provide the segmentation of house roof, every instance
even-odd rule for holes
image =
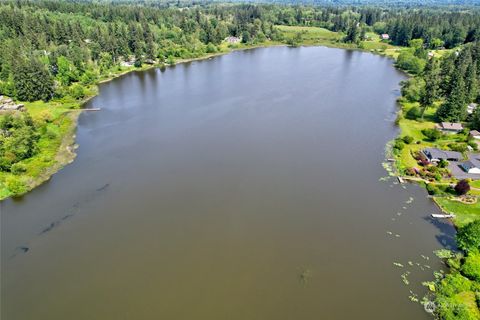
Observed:
[[[480,136],[480,132],[476,130],[471,130],[470,133],[471,136]]]
[[[470,161],[465,161],[467,162],[464,162],[459,165],[464,171],[468,172],[470,169],[475,168],[476,168],[476,165],[474,164]]]
[[[453,123],[447,122],[443,122],[441,123],[441,127],[442,129],[453,130],[463,130],[463,127],[461,123]]]
[[[462,154],[458,152],[445,150],[441,150],[436,148],[427,148],[423,150],[424,154],[431,159],[460,159],[462,158]]]

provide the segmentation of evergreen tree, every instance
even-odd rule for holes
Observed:
[[[424,75],[425,85],[421,93],[420,99],[421,113],[422,118],[427,108],[433,105],[434,101],[439,98],[440,82],[438,62],[435,58],[431,58],[428,62],[424,70]]]
[[[20,100],[25,101],[29,101],[42,100],[47,101],[52,97],[54,90],[54,83],[53,78],[43,63],[36,58],[32,57],[28,59],[19,59],[14,68],[13,78],[14,82],[15,97]]]
[[[455,74],[454,82],[452,90],[444,104],[438,109],[436,115],[440,121],[464,121],[467,115],[466,96],[465,85],[461,71],[457,70]]]
[[[344,42],[349,43],[358,43],[359,41],[359,31],[357,26],[355,22],[351,24],[347,31],[347,33],[344,39]]]

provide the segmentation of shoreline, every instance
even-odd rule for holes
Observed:
[[[232,48],[230,47],[225,51],[210,53],[203,56],[192,58],[180,59],[171,64],[161,64],[157,63],[149,65],[145,65],[139,68],[133,67],[108,76],[92,85],[93,94],[88,95],[80,101],[76,102],[77,107],[65,111],[63,116],[68,117],[71,122],[67,132],[63,137],[56,153],[53,164],[44,168],[40,174],[36,177],[29,177],[27,181],[25,193],[17,194],[10,194],[4,197],[0,197],[0,202],[9,198],[19,198],[25,195],[37,187],[48,181],[58,172],[63,168],[74,161],[77,155],[75,150],[78,146],[76,144],[76,132],[78,124],[78,120],[82,112],[86,111],[83,107],[88,102],[94,98],[99,94],[99,86],[103,84],[119,78],[132,72],[141,72],[156,68],[166,68],[181,64],[205,60],[225,55],[239,51],[243,51],[262,48],[281,47],[289,47],[293,48],[306,47],[322,47],[363,52],[381,56],[395,60],[394,57],[383,52],[355,47],[346,43],[327,42],[321,42],[315,43],[301,43],[295,46],[290,45],[278,42],[269,42]],[[50,101],[47,105],[52,103]]]

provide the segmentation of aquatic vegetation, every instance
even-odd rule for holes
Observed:
[[[409,285],[410,283],[408,279],[409,274],[410,276],[410,271],[408,271],[404,273],[401,276],[402,281],[405,285]]]
[[[302,269],[300,273],[298,277],[299,277],[299,280],[302,285],[306,285],[312,276],[312,273],[310,269]]]

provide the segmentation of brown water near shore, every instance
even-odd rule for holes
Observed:
[[[102,111],[80,115],[77,137],[80,146],[76,160],[43,185],[21,199],[1,203],[1,320],[58,319],[263,319],[430,319],[421,306],[408,300],[411,291],[420,295],[426,292],[419,282],[433,279],[432,271],[442,267],[431,251],[450,244],[454,228],[429,220],[429,215],[439,211],[417,185],[397,185],[395,179],[380,181],[387,174],[382,167],[385,143],[398,134],[394,122],[400,81],[406,77],[394,69],[390,59],[365,53],[317,47],[299,48],[277,47],[236,52],[208,60],[130,74],[101,85],[99,95],[87,103],[87,107],[101,107]],[[400,276],[408,271],[409,286],[404,284]],[[404,268],[394,267],[393,262],[403,263]]]

